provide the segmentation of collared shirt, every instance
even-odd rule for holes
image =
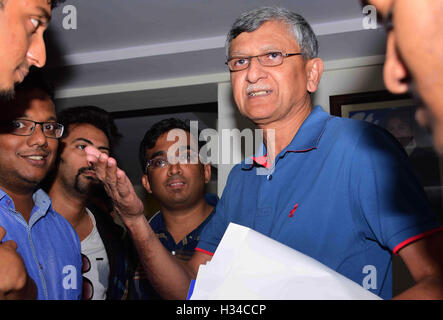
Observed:
[[[232,169],[222,196],[217,205],[217,212],[202,232],[197,250],[210,254],[214,253],[229,223],[232,222],[249,227],[313,258],[356,282],[365,288],[385,299],[392,297],[392,281],[391,252],[395,253],[411,242],[441,230],[435,216],[426,200],[426,196],[411,169],[406,154],[397,141],[384,129],[365,122],[331,116],[317,106],[304,122],[288,146],[278,154],[274,162],[268,169],[262,161],[250,164],[242,163]]]
[[[167,229],[165,224],[163,215],[161,211],[157,212],[149,221],[151,227],[165,248],[169,251],[179,259],[185,261],[189,260],[192,256],[194,252],[196,246],[199,240],[201,232],[205,226],[210,220],[214,214],[218,198],[215,194],[206,194],[205,197],[207,203],[214,207],[214,208],[208,217],[196,228],[184,237],[180,242],[176,244],[174,239]]]
[[[43,190],[39,189],[33,195],[34,207],[31,213],[29,223],[27,223],[21,214],[15,210],[15,206],[11,198],[0,188],[0,225],[7,231],[3,241],[14,240],[18,247],[17,251],[22,257],[29,276],[33,279],[38,289],[38,299],[53,300],[80,300],[82,286],[81,273],[82,261],[81,263],[80,243],[77,233],[66,219],[53,210],[50,198]]]

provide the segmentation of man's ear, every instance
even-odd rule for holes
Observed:
[[[209,183],[211,176],[211,165],[209,164],[205,164],[202,166],[204,166],[203,168],[204,172],[205,184]]]
[[[400,56],[398,55],[395,43],[395,37],[392,31],[388,35],[387,41],[386,58],[384,66],[384,81],[387,89],[391,92],[395,94],[399,94],[406,93],[409,87],[408,82],[409,74],[407,69]]]
[[[315,92],[317,90],[323,71],[324,67],[323,62],[320,58],[315,58],[308,60],[306,63],[307,85],[307,91],[311,93]]]
[[[142,179],[142,184],[145,189],[148,193],[152,194],[152,192],[147,174],[143,174]]]

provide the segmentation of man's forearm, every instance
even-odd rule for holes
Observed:
[[[155,234],[144,216],[123,220],[131,235],[139,256],[141,262],[147,276],[158,293],[165,299],[186,299],[187,294],[190,282],[193,277],[191,272],[168,252],[157,238]]]
[[[399,300],[443,300],[443,279],[438,277],[434,277],[430,276],[420,281],[416,284],[407,290],[396,296],[392,299]]]

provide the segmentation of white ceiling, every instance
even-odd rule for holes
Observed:
[[[217,101],[217,83],[230,79],[224,63],[225,59],[224,48],[225,36],[236,17],[246,10],[260,6],[279,5],[293,10],[303,15],[313,27],[319,39],[320,57],[326,61],[384,54],[384,30],[362,30],[362,9],[358,0],[197,0],[68,0],[53,12],[53,19],[47,33],[48,51],[48,66],[57,86],[57,104],[60,108],[81,104],[94,104],[112,111],[132,110]],[[77,10],[77,30],[67,30],[63,29],[63,8],[67,5],[74,5]]]

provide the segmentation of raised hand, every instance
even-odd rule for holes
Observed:
[[[132,219],[142,216],[144,207],[142,202],[136,194],[132,184],[125,172],[118,167],[115,159],[100,151],[92,146],[87,146],[85,150],[88,162],[94,167],[97,177],[103,184],[106,192],[113,202],[114,209],[121,217],[125,223]]]

